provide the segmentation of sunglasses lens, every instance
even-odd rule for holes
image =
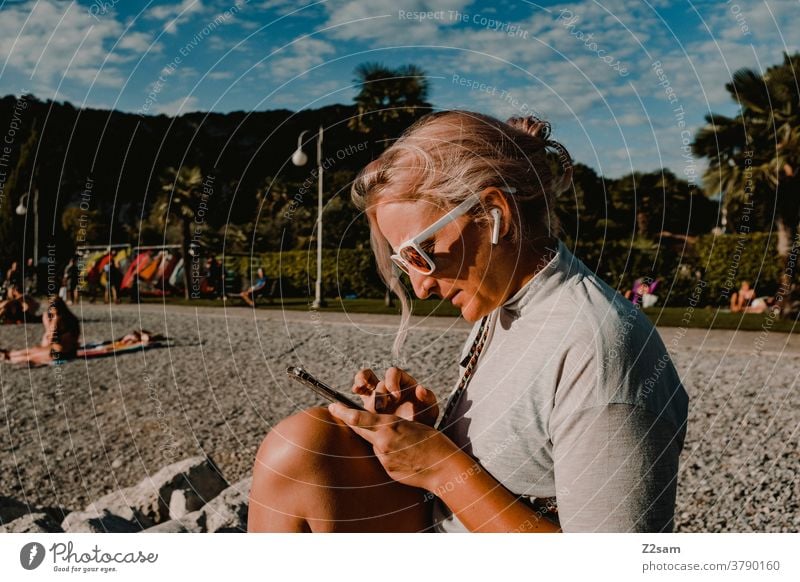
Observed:
[[[391,258],[395,265],[400,269],[407,274],[408,274],[408,270],[406,265],[403,261],[402,259],[397,256],[393,255]]]
[[[425,273],[433,271],[433,267],[426,258],[421,255],[414,247],[407,246],[400,249],[400,256],[411,266],[420,271]]]

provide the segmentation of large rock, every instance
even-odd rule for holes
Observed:
[[[104,511],[98,514],[93,512],[73,512],[68,515],[60,526],[67,532],[72,533],[134,533],[142,529],[141,525],[135,523],[124,519],[119,516]]]
[[[65,532],[76,533],[93,532],[124,533],[136,532],[154,525],[151,519],[143,514],[137,506],[146,501],[139,497],[139,492],[135,486],[109,493],[86,507],[84,511],[73,512],[66,516],[61,525]]]
[[[224,491],[201,509],[206,517],[206,531],[215,533],[230,532],[247,532],[249,494],[252,483],[252,476],[235,484]]]
[[[205,521],[206,517],[202,509],[188,514],[178,519],[174,519],[155,526],[151,528],[144,530],[143,533],[202,533],[206,531],[206,526]]]
[[[0,533],[56,533],[64,531],[52,517],[45,513],[38,512],[24,515],[0,526]]]
[[[113,492],[91,504],[83,511],[70,513],[61,525],[66,532],[136,532],[166,522],[172,518],[181,518],[198,510],[229,486],[211,459],[204,457],[192,457],[165,467],[150,477],[145,478],[135,486]]]
[[[247,532],[247,522],[249,494],[252,483],[252,476],[226,489],[199,510],[191,512],[145,530],[144,533],[202,533]],[[173,500],[177,498],[174,494]]]
[[[165,467],[149,478],[145,479],[136,486],[139,496],[144,502],[138,507],[155,525],[171,519],[170,506],[174,509],[178,518],[201,508],[229,486],[212,460],[206,457],[192,457]]]
[[[9,497],[0,496],[0,525],[5,525],[15,520],[20,517],[36,511],[36,510],[26,504]]]

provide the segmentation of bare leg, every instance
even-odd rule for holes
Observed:
[[[43,347],[42,345],[28,348],[10,351],[7,356],[8,361],[13,364],[18,364],[29,363],[35,365],[49,365],[53,360],[51,352],[52,346]]]
[[[397,483],[389,477],[375,457],[370,445],[329,414],[326,408],[312,408],[289,417],[277,425],[265,438],[258,452],[253,472],[254,478],[250,496],[248,526],[249,532],[268,531],[416,532],[425,530],[430,525],[429,504],[424,502],[426,491]]]
[[[240,296],[249,306],[254,307],[255,307],[255,303],[254,302],[250,297],[250,291],[248,290],[241,293]]]

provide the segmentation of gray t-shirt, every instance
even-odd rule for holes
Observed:
[[[447,422],[447,434],[509,490],[537,508],[544,498],[556,497],[557,516],[547,512],[544,516],[558,522],[564,532],[672,532],[679,457],[685,439],[688,398],[660,336],[647,318],[559,243],[557,255],[509,300],[491,314],[489,338],[471,380]],[[434,499],[434,531],[445,532],[467,531],[439,498]],[[475,324],[459,359],[465,358],[479,327]]]

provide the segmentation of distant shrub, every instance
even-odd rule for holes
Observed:
[[[775,238],[766,233],[759,232],[747,234],[707,235],[700,237],[695,247],[695,262],[697,267],[703,274],[703,279],[707,281],[707,291],[710,303],[717,305],[724,305],[730,301],[730,295],[739,289],[742,280],[748,280],[756,290],[758,295],[773,295],[777,290],[784,265],[782,260],[778,257]]]
[[[783,265],[777,254],[774,238],[766,233],[703,235],[693,245],[673,241],[668,245],[645,240],[579,240],[577,244],[565,239],[566,246],[591,269],[610,285],[623,293],[631,288],[636,279],[642,277],[661,280],[655,294],[659,296],[658,306],[685,306],[726,305],[743,280],[749,280],[760,295],[775,294]],[[373,255],[370,249],[324,249],[323,254],[323,294],[327,297],[354,295],[363,298],[383,298],[385,288],[377,273]],[[249,257],[233,258],[227,264],[228,268],[237,268],[246,285],[252,279],[258,266],[264,267],[268,277],[280,278],[284,296],[313,296],[316,277],[316,250],[262,253],[251,263]]]
[[[683,306],[690,304],[721,306],[729,303],[731,294],[738,290],[742,280],[749,280],[759,295],[771,295],[776,292],[783,265],[777,254],[775,240],[768,233],[703,235],[692,245],[670,247],[647,241],[579,241],[574,251],[577,256],[610,285],[624,292],[630,289],[637,278],[662,279],[656,293],[659,297],[658,305]]]
[[[378,298],[384,296],[385,288],[379,277],[371,249],[323,249],[322,274],[323,294],[326,298],[353,295],[363,298]],[[268,277],[281,279],[282,293],[286,296],[304,296],[313,297],[315,291],[316,273],[316,250],[301,250],[264,253],[259,255],[250,268],[252,273],[248,271],[248,257],[240,263],[241,275],[247,279],[252,278],[259,266],[263,267]]]

